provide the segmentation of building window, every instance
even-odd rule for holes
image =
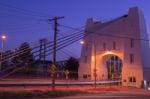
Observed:
[[[134,77],[129,77],[129,82],[131,83],[135,83],[136,82],[136,78]]]
[[[129,77],[129,82],[132,82],[132,77]]]
[[[134,40],[132,38],[130,41],[130,47],[133,48],[134,46]]]
[[[126,82],[126,79],[124,79],[123,82]]]
[[[130,62],[131,64],[134,63],[134,55],[132,54],[130,54]]]
[[[83,78],[86,79],[87,78],[87,74],[83,74]]]
[[[134,83],[136,82],[136,78],[134,77],[132,78]]]
[[[88,75],[89,79],[91,76],[89,73]]]
[[[84,62],[87,63],[87,56],[84,57]]]
[[[106,43],[103,43],[103,50],[106,50]]]
[[[113,42],[113,48],[115,51],[116,47],[116,42]]]

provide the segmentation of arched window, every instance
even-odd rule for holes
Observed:
[[[108,79],[121,79],[122,66],[122,62],[120,58],[117,56],[111,56],[106,62],[108,74]]]

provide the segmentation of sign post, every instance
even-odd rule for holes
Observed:
[[[68,80],[69,70],[65,70],[64,73],[65,73],[66,81],[66,85],[68,88]]]
[[[55,87],[55,79],[56,69],[56,65],[54,64],[52,64],[50,68],[50,71],[52,75],[52,89],[56,88]]]

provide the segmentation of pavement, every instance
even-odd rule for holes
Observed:
[[[94,86],[59,86],[55,87],[55,90],[64,91],[78,91],[89,92],[86,94],[82,94],[70,96],[61,97],[53,98],[43,98],[46,99],[150,99],[150,91],[142,89],[134,88],[114,86],[100,86],[99,84],[95,90]],[[0,87],[0,91],[32,91],[30,92],[35,91],[49,91],[54,90],[50,87],[52,86],[37,86],[39,87],[32,86],[24,87],[20,86],[22,87]],[[43,99],[41,98],[35,98],[38,99]]]
[[[56,98],[50,98],[53,99],[150,99],[150,95],[139,95],[135,94],[137,95],[131,95],[129,92],[128,94],[126,93],[127,94],[121,93],[106,93],[108,94],[104,93],[105,94],[98,93],[100,94],[89,94],[83,95],[71,96]]]
[[[55,90],[68,91],[81,91],[88,92],[88,94],[77,95],[75,96],[71,96],[56,98],[52,98],[55,99],[150,99],[150,91],[148,90],[136,88],[130,87],[125,87],[113,85],[97,85],[95,89],[94,86],[95,85],[75,85],[73,86],[69,85],[66,85],[62,86],[57,86],[56,85]],[[48,86],[8,86],[6,87],[2,86],[0,87],[0,91],[49,91],[54,90],[51,87],[51,85],[46,85]],[[4,80],[0,81],[2,83],[9,83],[15,82],[13,83],[27,82],[24,80],[16,80],[6,79],[8,80]],[[34,82],[38,83],[39,81],[43,83],[46,83],[50,81],[51,80],[44,80],[39,79],[41,80],[35,80],[32,82],[36,83]],[[61,83],[66,83],[65,81]],[[30,81],[29,79],[28,81]],[[47,99],[49,99],[48,97]],[[50,99],[52,99],[51,97]]]
[[[72,96],[68,96],[57,98],[59,97],[55,98],[50,98],[53,99],[150,99],[150,92],[146,92],[142,91],[141,92],[135,91],[134,92],[130,90],[131,91],[116,91],[118,92],[114,91],[107,91],[95,92],[87,94],[78,95]]]

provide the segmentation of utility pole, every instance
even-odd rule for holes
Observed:
[[[44,62],[42,63],[44,63],[46,58],[46,45],[47,39],[40,39],[39,42],[40,46],[39,53],[39,60]]]
[[[57,41],[58,27],[59,23],[58,25],[58,20],[64,18],[63,16],[61,17],[57,17],[56,15],[53,19],[49,19],[49,21],[54,21],[54,36],[53,40],[54,38],[53,43],[53,63],[51,67],[51,71],[53,75],[52,78],[52,89],[56,88],[55,87],[55,82],[56,68],[56,49],[57,45],[56,47],[57,43],[56,41]]]
[[[96,86],[97,74],[96,61],[96,45],[94,40],[93,44],[94,50],[94,59],[95,57],[94,66],[94,87],[96,90]]]

